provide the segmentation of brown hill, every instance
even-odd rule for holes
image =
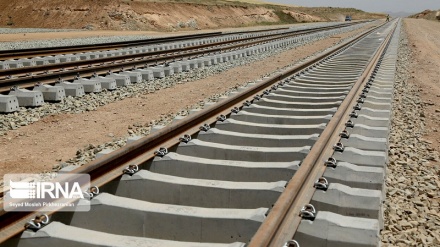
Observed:
[[[436,18],[437,11],[438,12],[440,12],[440,10],[436,11],[437,10],[431,10],[427,9],[429,10],[424,10],[423,12],[419,13],[409,16],[409,18],[424,19],[431,20],[435,20],[439,17]],[[440,13],[439,14],[440,16]]]
[[[0,26],[50,28],[76,28],[119,30],[152,30],[173,31],[183,29],[201,29],[276,24],[283,24],[299,22],[328,21],[342,20],[345,15],[352,15],[353,19],[376,18],[383,18],[383,15],[367,13],[356,9],[324,8],[307,8],[275,5],[262,3],[232,2],[225,0],[216,1],[212,0],[203,1],[197,0],[186,0],[176,1],[164,0],[160,1],[138,0],[43,0],[33,1],[31,5],[29,0],[0,0]]]

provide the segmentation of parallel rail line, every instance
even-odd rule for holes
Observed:
[[[171,42],[212,37],[224,35],[228,35],[228,33],[220,32],[209,32],[206,33],[165,37],[154,38],[142,40],[129,41],[125,41],[106,43],[83,45],[51,47],[41,48],[24,49],[8,50],[0,50],[0,61],[4,60],[22,58],[29,58],[39,56],[44,56],[73,53],[79,53],[89,51],[99,51],[103,50],[127,48],[131,47],[147,45],[168,43]],[[232,34],[258,33],[261,32],[285,30],[289,28],[275,28],[273,29],[269,29],[249,31],[235,32]]]
[[[78,76],[87,77],[96,74],[100,75],[105,74],[110,71],[117,72],[122,69],[141,68],[145,68],[153,65],[162,64],[172,61],[178,61],[187,58],[202,56],[206,54],[213,54],[252,46],[284,38],[312,33],[330,29],[344,27],[356,24],[343,24],[332,26],[315,28],[304,30],[287,32],[280,34],[272,34],[264,35],[252,38],[245,38],[213,43],[163,51],[159,51],[124,55],[112,57],[107,57],[69,62],[19,68],[4,70],[0,70],[0,92],[8,92],[12,86],[31,87],[37,83],[54,83],[61,78],[64,80],[71,80]]]

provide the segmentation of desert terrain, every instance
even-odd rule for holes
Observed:
[[[411,48],[410,71],[411,74],[410,83],[414,83],[419,89],[421,97],[425,106],[425,110],[423,114],[426,124],[426,133],[425,137],[433,143],[433,147],[440,152],[440,70],[437,68],[440,68],[440,22],[424,20],[405,19],[405,25],[407,30],[410,48]]]
[[[63,163],[80,163],[108,145],[118,145],[129,136],[148,134],[152,125],[169,122],[175,115],[185,115],[188,109],[201,106],[205,102],[228,92],[279,69],[297,62],[360,32],[359,30],[330,37],[284,51],[257,61],[253,61],[216,71],[208,75],[189,79],[177,76],[172,79],[177,82],[172,86],[151,92],[144,92],[79,113],[62,113],[44,117],[29,125],[5,132],[0,138],[0,175],[13,172],[46,172],[60,169]],[[404,20],[400,48],[406,52],[399,53],[398,72],[395,89],[393,122],[389,165],[387,169],[385,215],[385,227],[382,233],[382,246],[440,246],[440,219],[438,215],[440,201],[438,191],[440,184],[440,22],[433,20],[431,10]],[[83,29],[63,32],[1,34],[0,42],[28,41],[45,39],[52,40],[93,36],[138,35],[156,36],[194,33],[196,31],[208,32],[212,30],[246,30],[269,25],[273,28],[308,22],[341,21],[346,14],[356,19],[384,18],[383,14],[367,13],[356,9],[310,8],[274,5],[259,1],[202,1],[159,1],[137,0],[129,1],[107,0],[98,1],[92,0],[53,1],[42,0],[30,5],[28,1],[17,0],[12,3],[0,0],[0,26],[12,28],[42,28]]]

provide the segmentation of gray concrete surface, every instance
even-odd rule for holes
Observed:
[[[53,222],[37,232],[27,231],[23,233],[19,243],[16,241],[9,241],[7,244],[11,247],[39,247],[43,246],[48,247],[118,247],[138,246],[161,247],[244,247],[244,243],[237,242],[220,244],[222,243],[196,242],[187,242],[140,237],[129,236],[125,236],[118,234],[111,234],[98,231],[89,230],[77,227],[70,226],[59,222]]]
[[[19,105],[17,97],[14,95],[0,95],[0,113],[9,113],[14,112],[19,110]]]
[[[303,220],[298,229],[294,237],[300,244],[302,246],[325,247],[377,247],[379,240],[379,224],[378,220],[346,216],[319,210],[314,221]]]
[[[55,86],[43,84],[39,84],[41,85],[36,85],[33,89],[33,91],[38,91],[42,93],[45,101],[57,102],[61,101],[65,98],[66,94],[64,88],[61,86]]]
[[[24,107],[34,107],[41,106],[44,102],[44,98],[42,92],[38,91],[31,91],[27,89],[16,88],[15,90],[10,90],[9,95],[15,96],[18,100],[18,102],[19,106]]]
[[[180,205],[210,208],[246,208],[250,209],[262,207],[271,207],[280,195],[286,185],[286,181],[269,182],[239,182],[186,178],[155,173],[146,170],[142,170],[131,176],[124,175],[118,185],[115,195],[125,197],[151,202],[158,203]]]

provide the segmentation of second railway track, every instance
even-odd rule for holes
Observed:
[[[393,45],[393,34],[397,25],[394,21],[374,29],[356,38],[280,74],[249,86],[241,92],[173,124],[91,163],[71,172],[91,174],[93,185],[99,186],[101,193],[93,197],[91,212],[48,212],[51,222],[42,221],[41,228],[22,231],[25,224],[36,213],[2,213],[0,220],[2,246],[232,246],[377,246],[380,227],[380,206],[386,139],[386,111],[380,102],[387,93],[380,93],[381,81],[390,77],[385,73],[392,68],[392,57],[383,62],[388,47]],[[300,208],[309,203],[315,191],[313,185],[324,163],[335,152],[334,156],[337,160],[329,159],[327,165],[332,168],[340,161],[353,164],[338,164],[344,169],[359,171],[357,181],[335,175],[327,176],[330,180],[358,188],[352,197],[339,196],[343,202],[333,203],[334,188],[318,199],[314,198],[318,215],[311,206]],[[339,130],[344,124],[355,137],[333,147],[333,141],[349,137],[350,133]],[[364,205],[357,208],[345,206],[349,200],[365,200]],[[315,186],[329,189],[325,180],[319,178]],[[344,228],[342,235],[325,224],[338,228],[342,224]],[[366,116],[358,115],[364,103],[366,112]],[[372,86],[377,88],[377,93],[367,94]],[[349,221],[331,221],[332,217]],[[314,221],[316,229],[309,227]],[[376,75],[383,70],[386,75]],[[36,218],[33,223],[41,223]],[[375,79],[380,81],[374,86]],[[298,242],[291,240],[295,236]]]
[[[12,86],[28,87],[32,87],[37,83],[44,83],[53,84],[58,80],[74,80],[78,75],[82,77],[90,77],[93,75],[105,75],[109,72],[129,71],[139,69],[149,69],[154,66],[171,64],[172,69],[181,63],[189,63],[191,58],[201,58],[207,54],[214,56],[215,61],[210,61],[209,64],[219,62],[226,59],[221,57],[222,53],[229,51],[241,50],[261,44],[286,40],[286,38],[315,33],[323,31],[346,27],[360,24],[356,23],[354,24],[343,24],[300,30],[267,31],[266,33],[256,34],[224,34],[220,35],[216,33],[203,39],[194,40],[190,37],[184,37],[190,40],[182,44],[178,42],[172,42],[176,37],[163,44],[161,40],[158,41],[160,45],[152,46],[135,46],[133,43],[131,49],[125,49],[106,51],[95,53],[70,54],[70,56],[75,57],[75,61],[59,63],[60,58],[51,56],[47,58],[37,58],[43,61],[45,59],[45,64],[7,69],[0,70],[0,92],[7,93]],[[187,65],[182,69],[187,70],[191,65]],[[50,60],[56,60],[59,62],[47,62]],[[154,41],[148,41],[149,44]]]

